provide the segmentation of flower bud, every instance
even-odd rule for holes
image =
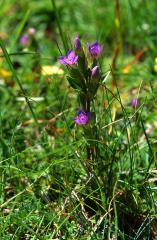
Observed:
[[[28,35],[22,35],[20,38],[20,44],[24,46],[27,46],[29,43],[29,39]]]
[[[97,91],[99,85],[100,77],[100,73],[99,66],[96,65],[95,67],[91,69],[91,80],[89,86],[89,95],[90,99],[94,99],[93,98],[95,95]]]
[[[76,50],[80,50],[82,48],[80,39],[78,38],[80,37],[75,37],[74,40],[74,46]]]
[[[36,29],[32,27],[28,28],[28,33],[31,37],[32,36],[36,33]]]
[[[131,104],[132,108],[137,108],[139,105],[139,99],[138,98],[134,98],[134,100],[133,98]]]
[[[92,78],[99,78],[100,75],[99,66],[95,66],[91,71],[91,74]]]

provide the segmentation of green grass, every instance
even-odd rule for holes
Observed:
[[[120,1],[120,25],[117,26],[115,1],[67,1],[20,1],[8,0],[1,2],[0,50],[0,209],[0,239],[9,240],[21,239],[42,240],[62,239],[95,240],[107,239],[146,240],[157,239],[157,160],[157,143],[156,82],[157,74],[154,70],[156,51],[156,1],[130,0]],[[83,166],[86,159],[86,150],[88,142],[83,133],[82,128],[74,125],[73,121],[78,105],[75,92],[69,85],[66,78],[67,71],[64,67],[62,76],[57,73],[49,75],[43,75],[41,67],[47,65],[62,67],[57,62],[57,58],[61,55],[60,51],[64,53],[67,46],[73,45],[72,40],[77,32],[83,43],[99,40],[104,46],[101,67],[104,78],[109,71],[111,71],[104,83],[100,88],[94,103],[93,111],[97,113],[97,132],[98,138],[92,140],[99,150],[99,156],[94,166],[92,174]],[[27,47],[20,45],[19,38],[30,27],[36,27],[36,34]],[[142,48],[146,49],[145,53],[132,65],[128,73],[124,73],[124,69]],[[139,95],[140,105],[136,110],[131,107],[131,100]],[[112,69],[116,46],[120,47],[119,55],[117,55],[115,67]]]

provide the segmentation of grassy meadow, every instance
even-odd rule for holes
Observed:
[[[0,0],[0,240],[157,240],[157,234],[157,17],[157,2],[153,0],[94,0],[90,1],[78,0],[37,0]],[[69,49],[73,49],[79,55],[74,46],[74,39],[77,35],[80,39],[83,53],[86,58],[80,71],[74,74],[78,63],[71,67],[58,61],[59,56],[66,55]],[[76,123],[77,110],[83,109],[91,115],[87,124],[83,125]],[[100,43],[102,48],[99,58],[92,57],[86,44],[95,42]],[[100,70],[95,93],[91,73],[95,62]],[[80,82],[85,76],[86,80],[84,91]]]

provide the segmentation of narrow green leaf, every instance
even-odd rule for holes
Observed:
[[[10,70],[12,73],[14,78],[19,86],[20,89],[22,93],[25,98],[27,104],[29,108],[36,123],[37,123],[38,125],[36,116],[31,105],[24,89],[21,83],[19,78],[18,77],[14,68],[12,62],[8,53],[6,49],[2,40],[1,38],[0,40],[0,47],[1,47],[6,60],[9,66]]]

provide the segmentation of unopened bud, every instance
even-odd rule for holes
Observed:
[[[28,29],[28,34],[32,36],[36,33],[36,29],[32,27],[31,27],[29,28]]]
[[[96,66],[91,70],[91,74],[92,78],[99,78],[100,74],[99,68],[100,67]]]
[[[22,35],[20,38],[20,44],[24,46],[27,46],[29,43],[29,39],[28,35]]]
[[[74,46],[76,50],[80,50],[82,48],[80,39],[78,38],[80,37],[75,37],[74,40]]]
[[[135,99],[132,99],[131,105],[133,108],[137,108],[139,105],[139,99],[137,98],[133,98]]]

